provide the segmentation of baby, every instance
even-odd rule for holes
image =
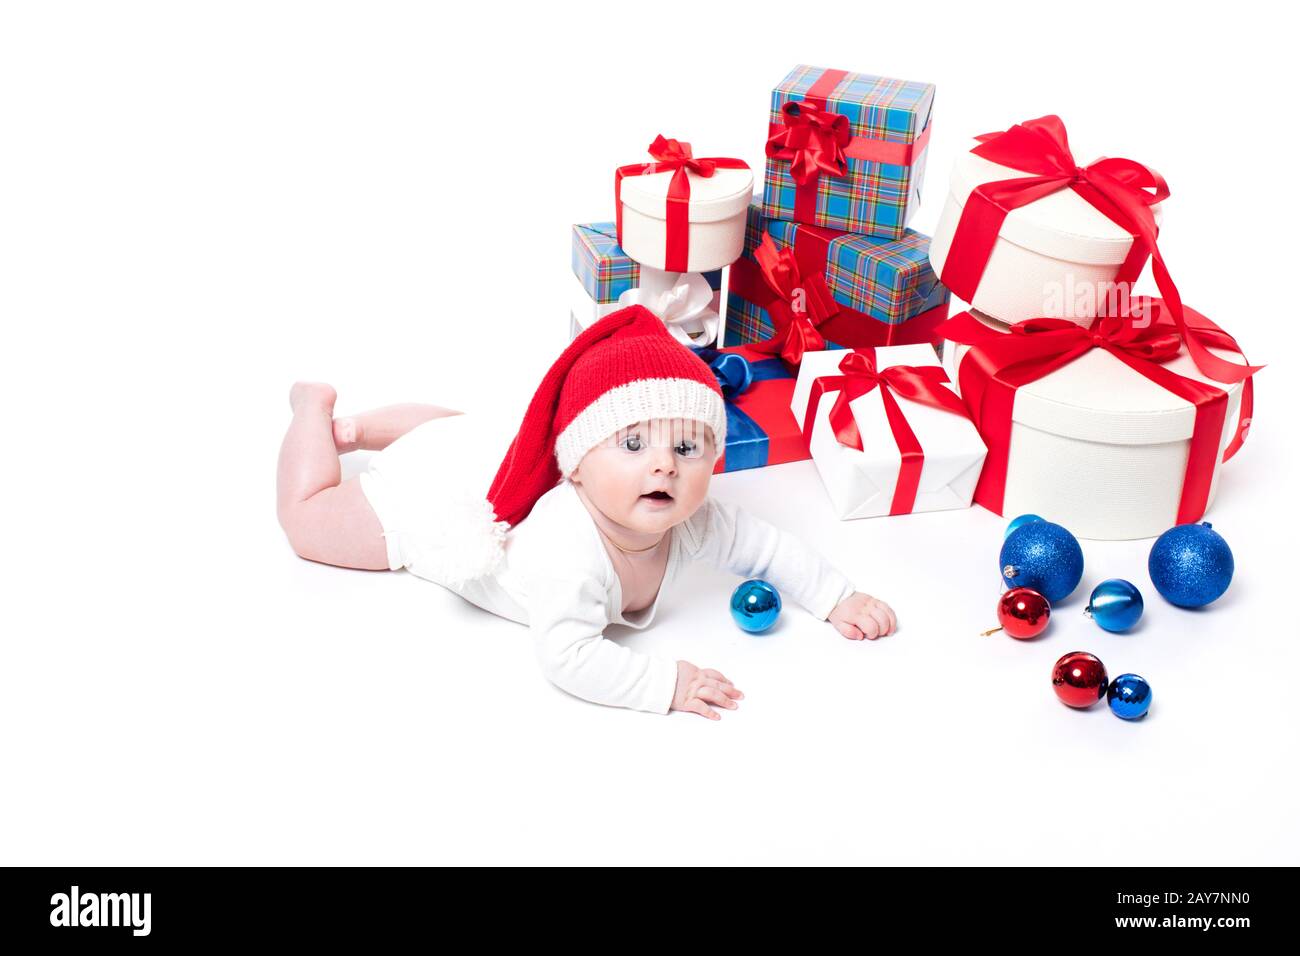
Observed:
[[[298,383],[291,392],[292,420],[280,451],[277,486],[279,519],[296,554],[312,560],[350,568],[406,570],[449,588],[476,605],[529,626],[542,670],[555,685],[586,700],[663,714],[676,709],[719,720],[718,708],[735,709],[743,693],[719,671],[640,654],[603,637],[609,623],[641,629],[651,624],[664,592],[687,561],[703,560],[743,577],[763,578],[849,639],[875,638],[894,632],[897,619],[887,604],[855,590],[849,579],[795,537],[738,508],[707,496],[712,470],[726,439],[724,399],[710,367],[672,337],[660,319],[639,305],[610,314],[580,334],[547,372],[487,492],[455,486],[446,467],[475,423],[474,417],[434,406],[403,405],[334,421],[335,391],[326,385]],[[357,449],[382,450],[359,477],[342,482],[339,454]]]

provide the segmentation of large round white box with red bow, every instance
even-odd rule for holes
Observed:
[[[1040,317],[1065,318],[1085,326],[1121,293],[1114,283],[1132,247],[1134,237],[1068,186],[1007,213],[970,305],[978,311],[1009,324]],[[1027,173],[989,161],[969,151],[969,147],[958,154],[951,173],[948,196],[929,248],[933,270],[943,280],[956,228],[973,189],[984,183],[1027,177]],[[1161,203],[1151,207],[1157,223],[1161,216]]]
[[[1081,538],[1116,540],[1154,537],[1176,525],[1195,418],[1195,406],[1147,378],[1102,349],[1094,348],[1066,365],[1015,390],[1002,514],[1009,519],[1029,512],[1063,525]],[[1214,382],[1199,371],[1185,350],[1162,367],[1180,376],[1210,384],[1227,393],[1226,414],[1210,485],[1207,508],[1216,495],[1222,458],[1238,427],[1243,385]],[[959,368],[970,348],[946,341],[943,364],[951,380],[960,384]],[[1244,362],[1240,352],[1212,347],[1212,353],[1235,363]],[[971,313],[989,328],[1004,332],[1007,328],[989,317]]]
[[[674,173],[670,171],[627,176],[620,181],[621,229],[620,245],[628,256],[642,265],[665,271],[706,272],[728,266],[741,257],[744,243],[747,209],[753,197],[753,174],[749,168],[731,169],[718,167],[709,178],[687,171],[690,192],[688,202],[688,258],[684,268],[672,268],[667,265],[668,191]]]

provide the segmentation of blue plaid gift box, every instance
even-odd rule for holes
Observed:
[[[798,65],[773,91],[769,121],[769,144],[765,170],[764,211],[771,219],[781,219],[866,235],[902,240],[908,219],[919,206],[935,85]],[[822,146],[834,139],[842,150],[845,175],[824,171],[803,185],[797,183],[791,171],[812,157],[800,144]]]
[[[576,280],[570,311],[570,338],[576,337],[582,330],[619,308],[618,299],[626,291],[639,287],[641,280],[640,265],[628,257],[617,244],[614,222],[573,225],[572,265]],[[702,274],[714,292],[713,311],[721,312],[722,270],[715,270]]]
[[[822,267],[821,273],[836,304],[861,314],[857,322],[865,327],[860,344],[889,345],[931,341],[931,328],[946,317],[949,293],[935,275],[929,261],[929,237],[910,229],[899,240],[888,240],[768,219],[757,201],[748,210],[744,254],[729,275],[724,343],[731,346],[767,340],[777,333],[772,318],[760,302],[747,296],[766,297],[767,291],[754,276],[759,271],[753,255],[765,232],[770,234],[778,249],[791,249],[802,262],[814,262]]]
[[[586,223],[573,225],[572,262],[573,271],[593,302],[600,305],[615,303],[623,292],[639,285],[640,265],[625,254],[617,244],[615,222]],[[720,289],[722,274],[720,270],[702,273],[715,290]]]

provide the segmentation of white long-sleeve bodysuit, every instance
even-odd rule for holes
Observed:
[[[602,636],[609,623],[642,629],[648,626],[682,566],[699,559],[745,578],[763,578],[822,620],[855,590],[848,578],[799,539],[735,505],[709,497],[691,517],[673,528],[664,578],[651,607],[624,615],[621,583],[594,522],[571,482],[563,480],[540,498],[527,517],[507,533],[505,558],[494,574],[453,586],[420,565],[419,529],[437,521],[439,500],[448,483],[437,459],[465,443],[447,441],[473,427],[464,415],[423,424],[374,457],[360,481],[386,533],[391,569],[403,568],[451,589],[480,607],[528,626],[543,673],[560,688],[590,701],[664,714],[669,712],[677,679],[676,661],[635,652]]]

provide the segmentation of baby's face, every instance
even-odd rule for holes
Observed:
[[[591,502],[608,518],[633,531],[657,534],[689,518],[702,504],[708,492],[710,477],[718,455],[710,427],[688,420],[658,419],[621,429],[585,455],[570,480],[582,486]]]

